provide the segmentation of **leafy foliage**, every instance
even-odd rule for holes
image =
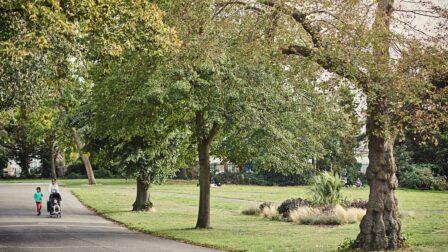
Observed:
[[[426,145],[421,148],[416,148],[411,145],[403,144],[397,147],[395,152],[397,157],[397,175],[400,187],[428,190],[432,189],[437,190],[446,190],[448,183],[445,175],[440,174],[444,174],[445,164],[436,160],[432,159],[430,155],[434,155],[434,152],[429,152],[428,149],[432,149],[431,144]],[[443,155],[443,145],[440,150],[435,150],[435,155]]]
[[[55,84],[54,80],[66,74],[69,69],[68,55],[77,55],[78,48],[75,44],[75,25],[67,19],[67,13],[72,10],[63,8],[58,1],[35,1],[22,0],[18,1],[0,1],[0,59],[0,110],[4,110],[17,105],[32,104],[42,96],[46,95],[51,86]]]
[[[154,4],[148,1],[119,1],[104,3],[105,11],[100,8],[89,9],[103,4],[85,2],[78,7],[80,11],[85,10],[87,20],[91,20],[95,25],[85,31],[86,35],[83,41],[92,49],[87,52],[86,58],[90,61],[88,72],[90,79],[95,84],[92,89],[92,93],[85,105],[78,115],[89,127],[90,141],[87,146],[97,152],[95,159],[106,168],[126,176],[136,177],[147,185],[151,183],[160,183],[173,176],[178,168],[177,163],[179,155],[179,143],[181,138],[188,133],[180,133],[168,125],[169,120],[167,116],[170,110],[165,107],[166,100],[163,96],[157,81],[152,78],[152,74],[168,55],[178,47],[178,42],[174,30],[163,22],[163,12]]]
[[[400,185],[408,188],[428,190],[432,189],[439,190],[447,190],[447,182],[446,177],[434,177],[430,165],[420,165],[416,164],[411,166],[411,170],[407,171],[401,175]]]
[[[0,64],[0,106],[1,110],[17,105],[26,105],[54,92],[66,77],[70,77],[74,70],[78,76],[83,73],[85,79],[85,70],[94,65],[102,65],[104,59],[124,57],[134,50],[143,51],[147,57],[158,57],[164,51],[175,46],[176,42],[174,31],[163,23],[163,14],[154,3],[145,0],[133,1],[104,1],[100,2],[89,0],[76,1],[72,0],[62,1],[37,1],[21,0],[19,1],[2,1],[0,7],[0,25],[1,29],[0,46],[0,56],[2,60]],[[105,73],[107,69],[103,64],[101,72]]]
[[[410,164],[432,164],[431,168],[435,176],[448,176],[448,166],[445,159],[448,157],[448,131],[442,126],[441,132],[434,134],[433,141],[425,141],[421,135],[414,133],[412,127],[405,133],[407,138],[403,141],[397,141],[396,146],[395,155],[397,155],[397,176],[400,177],[400,173],[409,168]]]
[[[307,185],[312,179],[314,175],[313,171],[310,169],[308,169],[299,174],[291,175],[284,175],[279,173],[266,171],[257,171],[253,173],[236,173],[226,172],[217,174],[212,178],[217,182],[224,184],[237,184],[260,185],[272,186],[275,185],[285,186],[298,185]]]
[[[333,205],[338,204],[343,202],[344,198],[342,194],[341,190],[343,186],[343,183],[338,174],[333,175],[328,172],[323,172],[316,176],[314,180],[313,186],[311,187],[312,199],[312,203],[319,205]]]

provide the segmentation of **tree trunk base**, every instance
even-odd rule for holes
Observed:
[[[152,202],[148,201],[150,202],[147,202],[143,204],[138,204],[134,203],[133,206],[132,212],[133,211],[147,211],[152,212],[156,211],[154,210]]]
[[[394,192],[389,192],[387,196],[385,194],[384,201],[385,201],[384,208],[376,206],[369,207],[366,214],[362,220],[360,225],[361,231],[358,235],[355,244],[356,248],[368,251],[389,250],[393,250],[401,248],[404,240],[401,236],[401,224],[398,217],[398,209]],[[369,204],[375,204],[375,202],[371,202]]]
[[[153,204],[150,200],[149,187],[149,178],[145,180],[146,179],[137,178],[137,193],[135,202],[133,203],[133,207],[132,211],[149,211],[153,208]]]
[[[195,229],[210,229],[210,174],[209,151],[209,143],[206,141],[204,141],[198,145],[199,159],[200,172],[199,177],[200,190],[199,205],[198,217]]]
[[[370,186],[369,201],[366,214],[362,220],[360,226],[360,232],[357,237],[355,244],[357,248],[368,251],[389,250],[398,249],[403,246],[403,239],[400,234],[401,230],[401,226],[398,215],[398,202],[395,196],[395,191],[397,187],[398,183],[395,173],[396,169],[393,153],[393,149],[394,137],[384,138],[374,136],[369,136],[369,164],[366,174]]]
[[[195,229],[202,230],[204,230],[211,229],[209,230],[214,229],[210,226],[206,227],[200,227],[196,226]]]

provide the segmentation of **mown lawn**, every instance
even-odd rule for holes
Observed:
[[[198,197],[198,188],[195,181],[172,181],[164,185],[151,187],[152,198],[156,208],[157,212],[153,213],[134,213],[130,211],[135,195],[135,184],[134,180],[114,179],[97,179],[98,184],[94,186],[88,186],[86,180],[60,180],[59,184],[72,188],[73,192],[87,205],[106,217],[136,229],[162,236],[197,244],[202,244],[226,250],[245,251],[334,251],[345,238],[355,238],[359,229],[357,224],[333,227],[325,226],[306,226],[277,221],[270,221],[257,216],[243,216],[241,211],[264,201],[280,202],[286,199],[294,197],[309,197],[309,187],[275,187],[226,185],[221,188],[212,188],[212,230],[196,230],[191,228],[196,224]],[[410,237],[410,246],[409,251],[448,251],[448,193],[410,190],[398,190],[397,195],[401,208],[408,216],[402,219],[403,227],[403,233]],[[368,188],[360,189],[351,188],[343,190],[349,198],[368,198]],[[22,182],[33,183],[49,183],[49,180],[0,180],[0,183],[8,182],[18,183]]]
[[[151,187],[152,198],[157,211],[150,213],[134,213],[130,211],[135,195],[134,181],[125,180],[98,180],[98,186],[85,186],[85,180],[69,180],[60,182],[69,186],[82,202],[106,217],[136,229],[162,236],[197,244],[201,244],[226,250],[243,251],[334,251],[341,242],[348,238],[355,238],[359,229],[358,224],[354,224],[342,226],[314,226],[296,225],[284,222],[267,220],[257,216],[243,216],[241,211],[251,206],[258,206],[259,202],[265,201],[280,202],[286,199],[294,197],[308,197],[308,187],[275,187],[226,185],[221,188],[212,188],[212,216],[211,221],[213,228],[209,230],[196,230],[192,228],[196,224],[198,197],[198,188],[194,182],[171,182],[165,185]],[[401,209],[408,215],[402,219],[403,227],[403,233],[410,237],[410,246],[409,251],[448,251],[448,193],[410,190],[398,190],[397,195]],[[360,189],[351,188],[343,190],[349,198],[368,198],[368,188]]]

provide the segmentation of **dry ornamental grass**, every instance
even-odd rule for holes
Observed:
[[[295,210],[291,211],[289,215],[289,219],[293,222],[298,224],[315,225],[340,225],[354,223],[360,221],[365,214],[366,210],[355,208],[350,208],[346,209],[339,205],[337,205],[330,210],[332,211],[323,211],[317,208],[307,207],[301,207]]]
[[[266,218],[268,218],[270,219],[278,217],[279,213],[278,214],[277,206],[275,205],[270,205],[263,208],[260,215]]]

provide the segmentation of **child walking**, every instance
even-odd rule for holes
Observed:
[[[34,197],[36,204],[37,216],[41,215],[42,203],[43,193],[42,195],[41,188],[39,187],[37,187],[35,192]]]

